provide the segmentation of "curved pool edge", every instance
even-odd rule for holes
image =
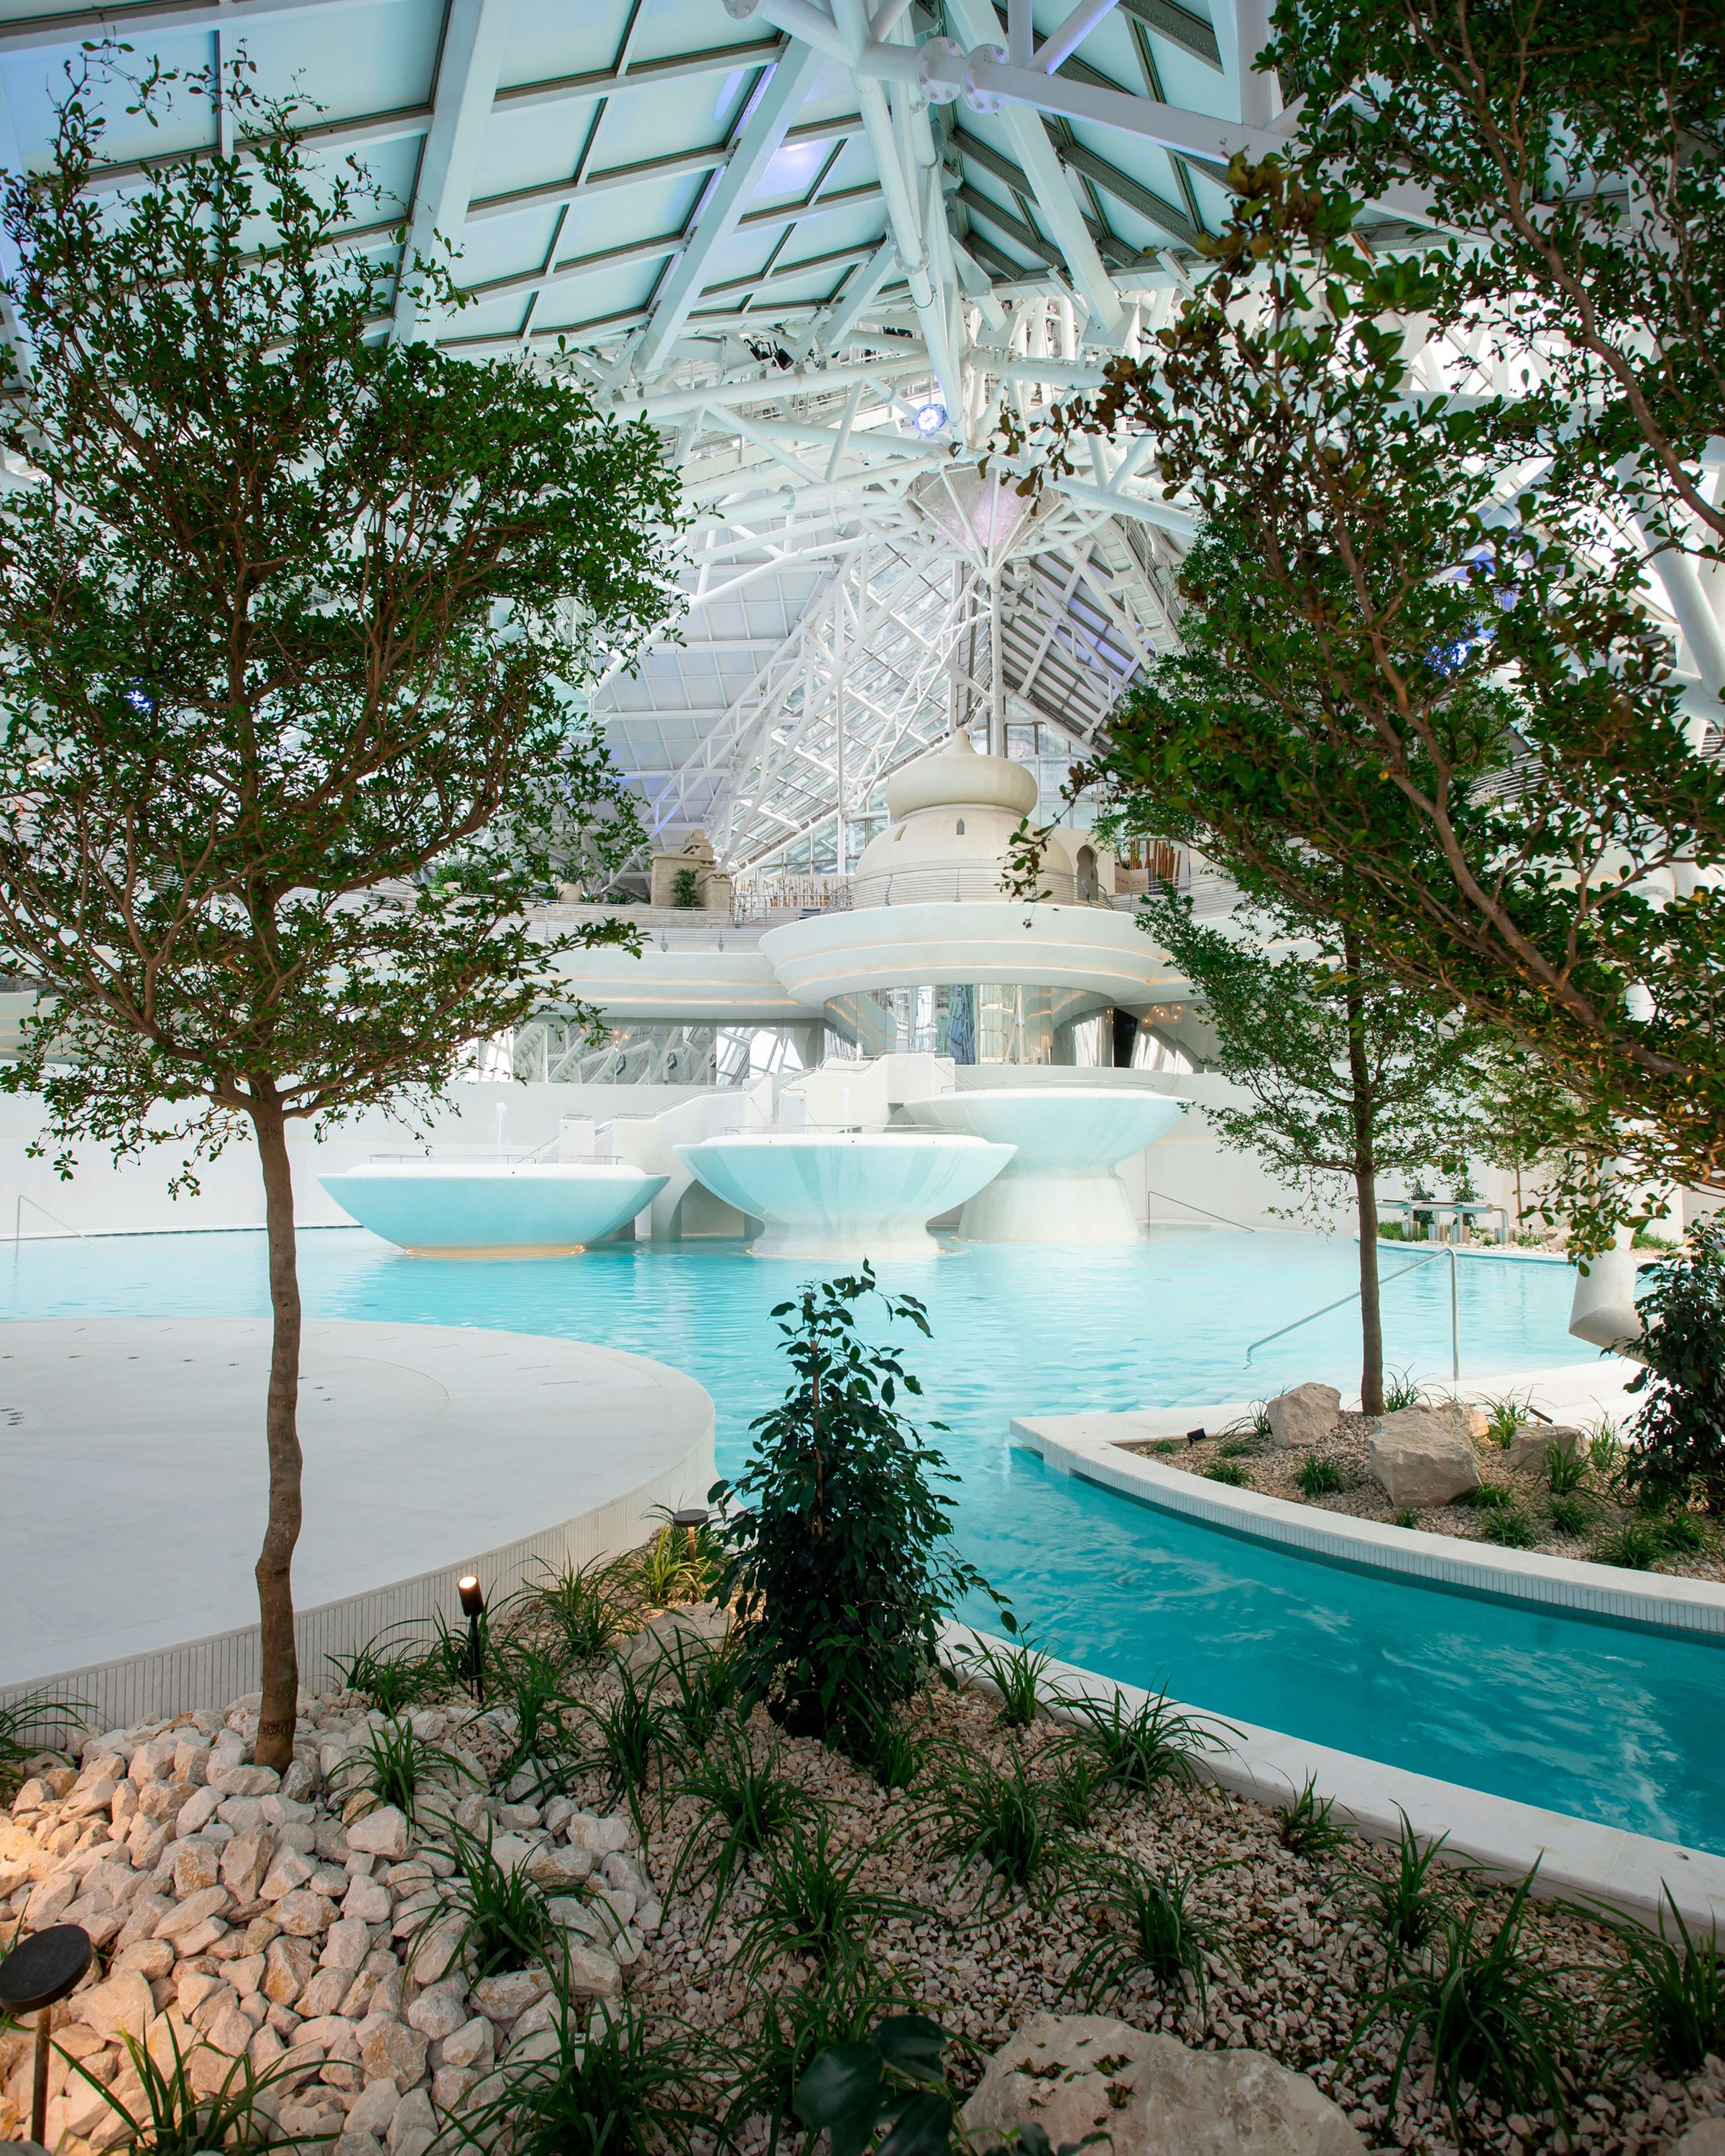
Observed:
[[[1404,1816],[1423,1843],[1445,1836],[1443,1860],[1481,1868],[1503,1879],[1519,1879],[1538,1866],[1535,1894],[1598,1902],[1656,1927],[1667,1892],[1691,1929],[1725,1926],[1725,1857],[1484,1792],[1171,1701],[1175,1710],[1231,1733],[1229,1748],[1203,1758],[1201,1771],[1224,1789],[1265,1804],[1286,1804],[1312,1779],[1318,1795],[1333,1799],[1337,1815],[1365,1840],[1396,1841]],[[1129,1712],[1158,1696],[1142,1688],[1051,1659],[1039,1681],[1039,1691],[1053,1716],[1064,1720],[1060,1696],[1118,1697]],[[1009,1647],[1010,1643],[955,1624],[943,1632],[941,1650],[950,1665],[972,1640]],[[967,1681],[990,1689],[986,1680],[966,1671]]]
[[[1725,1583],[1624,1569],[1588,1561],[1513,1550],[1368,1520],[1209,1481],[1122,1449],[1195,1428],[1249,1412],[1245,1403],[1218,1406],[1013,1418],[1009,1429],[1013,1440],[1039,1455],[1047,1466],[1204,1524],[1281,1544],[1295,1551],[1424,1582],[1602,1619],[1725,1638]],[[1517,1390],[1553,1373],[1517,1373]],[[1507,1389],[1509,1377],[1485,1381]]]

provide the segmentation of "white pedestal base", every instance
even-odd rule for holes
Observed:
[[[613,1234],[649,1204],[669,1178],[623,1163],[446,1164],[429,1161],[397,1164],[369,1163],[318,1178],[329,1195],[363,1227],[415,1255],[467,1257],[567,1254]]]
[[[773,1132],[722,1135],[674,1149],[691,1173],[717,1196],[766,1224],[751,1248],[752,1255],[800,1260],[884,1260],[935,1255],[938,1247],[926,1229],[927,1220],[970,1198],[1010,1161],[1013,1147],[960,1134],[892,1132],[853,1133]]]
[[[992,1183],[965,1204],[957,1232],[973,1240],[1101,1245],[1135,1242],[1142,1235],[1115,1165],[1144,1149],[1171,1126],[1182,1111],[1178,1099],[1140,1090],[1041,1086],[957,1092],[914,1103],[906,1111],[922,1127],[967,1131],[1016,1148],[1011,1163]]]

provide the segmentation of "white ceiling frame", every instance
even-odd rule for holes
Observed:
[[[413,207],[401,254],[390,341],[410,342],[431,332],[444,311],[416,280],[416,263],[436,261],[440,243],[458,243],[467,214],[485,128],[490,118],[515,0],[448,0],[431,124],[423,145]]]

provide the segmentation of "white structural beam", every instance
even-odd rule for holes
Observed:
[[[391,333],[392,341],[411,341],[432,331],[440,311],[425,287],[417,265],[435,260],[442,244],[458,244],[470,201],[485,128],[490,117],[515,0],[448,0],[430,127],[426,136],[398,272]]]
[[[680,336],[705,286],[715,254],[732,236],[819,71],[824,58],[811,47],[793,41],[759,93],[722,171],[714,178],[696,212],[694,230],[655,298],[649,319],[632,364],[639,379],[649,379]]]
[[[1097,327],[1111,341],[1122,324],[1122,307],[1038,110],[1022,103],[1004,103],[999,116],[1015,156],[1030,182],[1035,203]],[[948,20],[961,27],[973,48],[984,44],[996,28],[988,0],[947,0]],[[1107,12],[1080,6],[1076,26],[1081,36]],[[1052,69],[1015,69],[1015,73],[1035,73],[1047,84]],[[1064,59],[1079,40],[1077,37],[1060,57]]]

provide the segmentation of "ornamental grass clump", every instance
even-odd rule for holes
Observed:
[[[1314,1776],[1309,1776],[1300,1793],[1287,1804],[1273,1808],[1281,1845],[1294,1854],[1312,1861],[1331,1856],[1347,1845],[1350,1835],[1333,1816],[1334,1799],[1317,1797]]]
[[[578,2003],[560,1984],[557,1992],[556,2049],[547,2057],[503,2075],[497,2094],[451,2123],[460,2144],[476,2150],[509,2149],[513,2156],[662,2156],[665,2150],[685,2151],[696,2134],[710,2134],[715,2119],[709,2049],[691,2033],[654,2034],[644,2009],[624,1999]]]
[[[1035,1721],[1045,1698],[1054,1701],[1062,1696],[1043,1682],[1054,1658],[1029,1642],[998,1643],[978,1637],[958,1650],[955,1660],[960,1668],[986,1681],[999,1699],[998,1721],[1003,1728],[1027,1728]]]
[[[1607,2036],[1620,2053],[1656,2067],[1662,2075],[1687,2077],[1699,2072],[1708,2056],[1725,2056],[1725,1964],[1717,1930],[1692,1935],[1667,1886],[1663,1891],[1677,1937],[1667,1935],[1666,1909],[1661,1908],[1657,1936],[1641,1925],[1590,1907],[1580,1911],[1590,1922],[1603,1924],[1623,1950],[1624,1959],[1610,1979]]]
[[[757,1908],[744,1927],[741,1963],[757,1974],[781,1957],[813,1962],[819,1972],[832,1972],[844,1964],[869,1966],[870,1940],[881,1924],[895,1920],[924,1922],[927,1912],[905,1898],[861,1885],[860,1874],[874,1849],[866,1844],[851,1852],[834,1845],[833,1820],[819,1810],[808,1827],[798,1819],[766,1851]]]
[[[793,1733],[827,1737],[907,1699],[937,1671],[941,1628],[967,1594],[988,1594],[1009,1632],[1017,1621],[977,1570],[951,1551],[952,1499],[932,1486],[956,1479],[896,1407],[901,1395],[919,1396],[922,1385],[891,1349],[865,1343],[859,1335],[855,1305],[877,1290],[867,1264],[860,1274],[803,1287],[798,1298],[775,1307],[795,1378],[779,1408],[755,1422],[756,1448],[737,1481],[716,1484],[711,1499],[722,1512],[714,1535],[726,1558],[714,1595],[739,1609],[744,1709],[760,1701]],[[930,1334],[923,1306],[914,1298],[880,1296],[887,1317]]]
[[[408,1626],[393,1626],[370,1639],[348,1656],[330,1656],[331,1665],[340,1672],[343,1689],[361,1695],[370,1707],[393,1718],[444,1689],[446,1676],[435,1648],[429,1653],[413,1651],[403,1643],[389,1644],[391,1633],[413,1628],[410,1620]]]
[[[472,1972],[473,1980],[522,1969],[547,1958],[560,1932],[544,1895],[524,1871],[501,1864],[495,1855],[489,1821],[483,1839],[450,1822],[448,1830],[459,1871],[439,1889],[444,1911],[459,1918],[458,1958]]]
[[[685,1839],[670,1881],[673,1894],[687,1884],[711,1883],[712,1899],[706,1928],[709,1933],[749,1857],[761,1855],[787,1832],[793,1820],[810,1815],[815,1802],[784,1773],[778,1738],[768,1741],[764,1760],[757,1762],[747,1727],[731,1721],[719,1732],[685,1775],[678,1792],[706,1808]]]
[[[1029,1772],[1023,1754],[1014,1746],[1004,1772],[985,1759],[956,1752],[946,1762],[924,1810],[938,1853],[954,1861],[961,1880],[976,1866],[983,1873],[980,1897],[985,1904],[1004,1897],[1040,1902],[1073,1872],[1080,1851],[1054,1803],[1048,1785]]]
[[[1542,1964],[1524,1930],[1532,1874],[1517,1885],[1494,1932],[1484,1936],[1491,1913],[1485,1902],[1444,1914],[1424,1955],[1370,1999],[1341,2058],[1344,2061],[1379,2021],[1401,2032],[1385,2102],[1393,2112],[1416,2038],[1429,2046],[1435,2090],[1458,2124],[1471,2092],[1476,2092],[1507,2112],[1550,2110],[1562,2121],[1567,2114],[1573,2010],[1554,1975]]]
[[[1116,1689],[1105,1702],[1081,1697],[1066,1702],[1079,1738],[1096,1755],[1106,1784],[1119,1793],[1152,1796],[1165,1788],[1188,1788],[1200,1779],[1204,1755],[1230,1749],[1226,1738],[1238,1734],[1230,1726],[1188,1715],[1170,1703],[1165,1690],[1128,1710],[1123,1693]]]
[[[1176,1998],[1189,1987],[1201,2019],[1207,2015],[1209,1958],[1224,1954],[1220,1928],[1188,1905],[1194,1887],[1219,1866],[1197,1871],[1169,1866],[1157,1871],[1124,1857],[1108,1865],[1098,1874],[1086,1899],[1091,1912],[1104,1928],[1078,1959],[1067,1981],[1067,1990],[1083,1999],[1086,2012],[1092,2012],[1134,1984],[1143,1981],[1166,1997]]]
[[[1405,1812],[1401,1812],[1398,1843],[1383,1868],[1357,1866],[1348,1872],[1350,1898],[1375,1930],[1393,1969],[1427,1946],[1448,1907],[1435,1882],[1438,1876],[1449,1876],[1459,1881],[1473,1876],[1468,1872],[1437,1873],[1447,1832],[1422,1843],[1413,1830]]]

